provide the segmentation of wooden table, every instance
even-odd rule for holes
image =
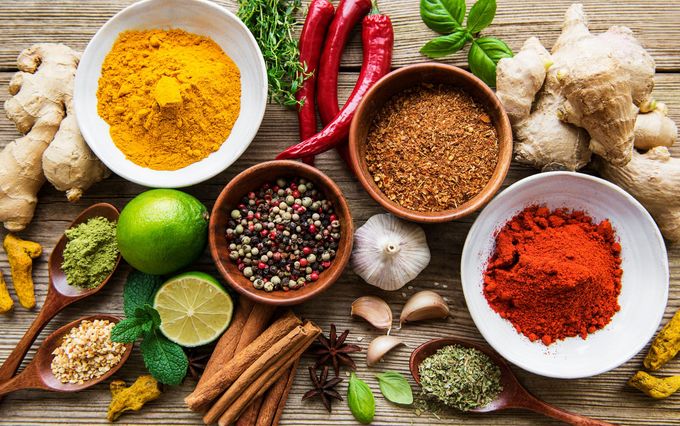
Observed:
[[[409,344],[392,352],[378,369],[367,370],[363,353],[356,357],[360,375],[378,393],[374,372],[393,369],[408,375],[408,359],[411,349],[430,338],[452,335],[482,340],[467,311],[461,288],[459,266],[463,243],[474,216],[460,221],[425,227],[433,256],[430,266],[402,292],[386,293],[365,284],[349,270],[327,294],[296,310],[327,330],[331,322],[352,330],[350,339],[364,348],[378,333],[362,321],[349,319],[349,304],[360,295],[375,294],[387,299],[397,317],[407,297],[419,289],[432,289],[446,296],[453,315],[448,321],[421,323],[393,332]],[[15,69],[16,55],[34,42],[61,42],[82,50],[100,25],[133,0],[2,0],[0,10],[0,100],[7,98],[6,86]],[[515,368],[522,382],[538,396],[565,409],[612,422],[626,424],[680,424],[680,399],[677,395],[659,403],[626,386],[627,379],[640,367],[645,351],[614,371],[589,379],[563,381],[539,377]],[[680,2],[658,0],[618,1],[585,1],[592,31],[599,32],[614,24],[629,26],[657,61],[656,96],[667,103],[676,122],[680,122]],[[35,262],[34,274],[39,308],[46,294],[48,255],[67,224],[84,208],[98,201],[108,201],[120,208],[145,189],[115,176],[94,186],[78,203],[69,204],[63,195],[46,184],[42,190],[34,222],[21,236],[42,243],[45,254]],[[54,394],[38,391],[17,392],[4,400],[0,408],[0,423],[13,425],[106,423],[105,414],[110,398],[107,384],[102,384],[80,394]],[[550,47],[559,33],[563,14],[571,2],[566,0],[499,0],[497,16],[488,33],[502,38],[516,51],[529,35],[537,35]],[[247,152],[227,171],[205,183],[186,189],[210,207],[228,180],[247,167],[275,157],[275,153],[298,139],[296,113],[270,104],[259,133]],[[396,35],[393,67],[426,61],[417,51],[433,35],[420,20],[417,0],[381,0],[382,10],[392,17]],[[378,396],[375,424],[550,424],[543,418],[529,413],[514,411],[492,415],[460,415],[443,420],[425,416],[418,418],[410,408],[398,408]],[[333,414],[329,416],[318,402],[300,402],[309,385],[306,368],[310,360],[304,359],[285,411],[283,424],[356,424],[344,402],[334,404]],[[189,378],[184,385],[167,390],[160,399],[147,405],[141,413],[125,414],[119,424],[200,424],[200,416],[188,411],[182,401],[194,386]],[[338,182],[348,198],[357,226],[382,210],[361,188],[333,152],[319,158],[318,167]],[[122,314],[122,285],[128,268],[122,268],[113,282],[99,294],[66,310],[49,325],[38,341],[59,326],[80,316],[102,312]],[[36,314],[17,306],[12,314],[0,317],[0,360],[4,360],[34,318]],[[342,65],[341,96],[347,97],[357,77],[361,61],[360,40],[356,32]],[[665,320],[680,307],[680,246],[669,246],[671,289]],[[139,351],[135,351],[119,375],[129,382],[145,372]],[[0,147],[19,136],[14,126],[2,115],[0,119]],[[514,164],[505,183],[506,186],[535,172]],[[195,268],[217,274],[206,251]],[[664,367],[663,374],[680,374],[680,361],[676,360]],[[465,66],[465,55],[457,54],[444,62]],[[0,253],[0,269],[9,277],[5,252]],[[222,2],[235,11],[236,0]],[[680,145],[673,150],[680,155]]]

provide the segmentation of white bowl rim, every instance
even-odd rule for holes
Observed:
[[[191,186],[208,180],[221,173],[228,168],[249,148],[250,144],[246,144],[243,148],[235,152],[235,160],[229,164],[225,163],[223,168],[216,167],[211,171],[189,175],[179,184],[164,182],[164,175],[174,171],[151,171],[158,173],[158,177],[152,182],[139,178],[126,170],[118,170],[106,156],[98,149],[97,144],[88,142],[95,139],[87,126],[81,125],[79,110],[81,103],[76,100],[79,96],[76,88],[79,80],[86,78],[78,66],[76,73],[74,84],[73,105],[78,126],[84,140],[97,157],[113,172],[124,179],[143,186],[153,188],[179,188]],[[208,0],[190,0],[193,2],[212,9],[216,12],[227,16],[245,31],[249,40],[256,50],[263,81],[265,82],[262,93],[262,106],[256,119],[257,123],[248,134],[248,138],[252,141],[258,132],[265,115],[268,99],[267,68],[259,45],[251,32],[240,18],[223,6]],[[151,3],[161,3],[165,0],[140,0],[124,8],[111,17],[95,34],[88,43],[81,56],[81,61],[94,47],[95,43],[109,27],[113,25],[112,22],[124,14],[130,13]]]
[[[461,285],[467,305],[471,296],[462,281],[466,274],[466,265],[462,260],[475,232],[481,225],[478,219],[482,216],[487,209],[492,210],[498,204],[500,199],[507,197],[515,190],[534,183],[539,180],[548,179],[560,176],[568,176],[594,182],[618,193],[634,205],[643,217],[652,224],[656,232],[648,237],[656,239],[663,251],[664,256],[660,260],[663,266],[665,284],[663,292],[665,303],[664,309],[660,309],[654,321],[658,325],[648,336],[634,347],[634,351],[619,356],[616,361],[604,366],[573,374],[548,372],[536,368],[530,363],[512,356],[508,356],[508,352],[504,350],[503,345],[496,344],[485,331],[485,327],[478,327],[479,314],[469,311],[475,325],[489,345],[508,361],[527,371],[541,376],[560,379],[577,379],[595,376],[612,370],[624,364],[640,352],[654,335],[664,316],[668,298],[670,276],[668,258],[665,243],[656,223],[645,207],[631,195],[620,187],[610,182],[598,177],[578,172],[564,171],[552,171],[550,172],[541,172],[517,181],[501,192],[484,207],[468,232],[461,256]]]

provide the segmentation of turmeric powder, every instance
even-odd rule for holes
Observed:
[[[42,252],[42,248],[39,243],[20,239],[12,234],[7,234],[4,240],[4,246],[9,262],[14,289],[20,303],[24,308],[31,309],[35,306],[34,284],[32,277],[32,260],[40,256]]]
[[[115,144],[129,160],[141,166],[157,170],[176,170],[202,160],[220,148],[230,134],[239,114],[241,93],[240,71],[236,65],[212,39],[177,29],[160,30],[128,31],[121,33],[104,61],[97,94],[99,115],[110,125],[110,134]]]

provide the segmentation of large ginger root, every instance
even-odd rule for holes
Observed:
[[[126,411],[140,411],[146,402],[157,399],[161,394],[158,386],[158,382],[150,375],[145,375],[140,377],[128,388],[123,380],[115,380],[111,382],[110,389],[112,396],[112,400],[109,406],[107,414],[107,419],[111,422],[116,420]]]
[[[104,177],[100,165],[93,169],[91,161],[85,161],[81,158],[92,159],[93,155],[83,143],[73,117],[71,107],[74,77],[80,56],[77,52],[62,44],[37,44],[21,52],[17,60],[19,70],[10,81],[9,90],[12,97],[4,103],[7,116],[24,136],[7,145],[0,155],[0,220],[9,231],[16,232],[25,228],[32,219],[37,201],[37,194],[45,179],[43,168],[43,155],[52,140],[60,141],[52,154],[48,154],[48,174],[59,188],[73,189],[69,196],[72,200],[78,192]],[[60,126],[65,116],[71,117],[65,126]],[[90,176],[89,185],[82,176]],[[75,132],[80,139],[71,140]],[[77,151],[68,146],[79,146]],[[55,167],[55,161],[60,163],[61,167]],[[64,167],[64,163],[70,164],[74,167]]]
[[[0,313],[3,314],[8,312],[12,310],[14,303],[10,295],[5,281],[1,270],[0,272]]]
[[[650,112],[638,114],[635,125],[635,134],[634,147],[643,150],[648,150],[657,146],[666,146],[668,147],[673,145],[678,136],[678,130],[676,125],[667,115],[669,110],[663,102],[658,103],[654,102],[654,109]]]
[[[665,238],[671,241],[680,241],[680,197],[677,192],[680,187],[680,159],[672,158],[667,148],[660,145],[642,154],[634,150],[631,161],[624,166],[617,166],[601,159],[594,163],[601,176],[620,186],[638,200],[649,212],[655,220]]]
[[[9,233],[4,240],[4,248],[6,252],[10,266],[14,290],[22,306],[28,309],[32,309],[35,305],[34,283],[32,277],[32,263],[34,259],[40,256],[42,252],[42,247],[38,243],[21,239]]]
[[[534,108],[528,117],[515,121],[513,126],[517,142],[515,148],[516,160],[543,169],[560,169],[576,170],[588,164],[592,150],[612,163],[623,165],[629,161],[632,154],[635,122],[639,107],[651,103],[650,95],[653,87],[654,61],[626,27],[612,27],[607,32],[594,36],[588,29],[582,5],[574,4],[567,10],[561,34],[553,47],[550,57],[553,64],[548,70],[542,90],[538,92]],[[497,78],[498,95],[502,102],[524,98],[535,89],[535,65],[525,63],[519,53],[515,58],[503,59],[498,63]],[[514,84],[503,81],[511,74]],[[514,111],[516,106],[511,103],[505,106]]]

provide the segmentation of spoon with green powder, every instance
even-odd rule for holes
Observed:
[[[64,233],[50,255],[48,268],[49,276],[49,286],[45,301],[35,320],[0,368],[0,382],[4,382],[14,376],[25,356],[38,335],[49,321],[58,313],[68,306],[78,301],[96,293],[104,287],[114,273],[120,261],[120,254],[117,258],[111,273],[96,286],[85,289],[69,285],[62,267],[64,260],[64,250],[68,239]],[[117,222],[120,213],[113,205],[106,203],[98,203],[86,209],[70,224],[68,229],[73,228],[93,218],[101,217],[113,222]]]
[[[417,384],[421,384],[420,369],[421,364],[427,359],[438,353],[440,349],[453,346],[465,349],[470,348],[477,351],[479,356],[488,362],[497,366],[500,371],[500,383],[501,389],[493,400],[483,406],[470,409],[469,411],[475,413],[485,413],[514,408],[525,409],[575,425],[590,426],[610,426],[612,424],[571,413],[548,404],[540,400],[527,391],[519,382],[508,365],[502,357],[489,348],[466,340],[453,338],[441,338],[428,341],[414,350],[410,358],[409,366],[413,377]],[[450,377],[445,374],[439,377]]]

